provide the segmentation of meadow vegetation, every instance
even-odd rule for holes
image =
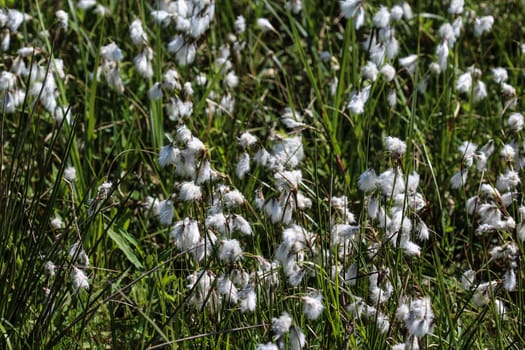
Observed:
[[[72,0],[68,1],[0,0],[0,114],[1,118],[0,219],[0,348],[5,349],[377,349],[523,349],[525,312],[521,258],[525,236],[524,170],[525,156],[523,93],[525,54],[524,1],[396,1],[346,0],[336,1],[280,0],[237,1],[217,0]]]

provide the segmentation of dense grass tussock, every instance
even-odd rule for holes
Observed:
[[[1,97],[0,244],[0,347],[6,349],[123,348],[339,349],[522,349],[525,312],[522,265],[525,218],[523,174],[525,151],[522,93],[525,46],[522,1],[451,1],[413,2],[267,0],[254,2],[200,0],[112,1],[81,0],[62,2],[0,1]]]

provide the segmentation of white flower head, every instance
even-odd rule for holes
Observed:
[[[169,144],[161,148],[158,159],[159,164],[162,168],[168,165],[175,165],[179,163],[181,159],[180,150],[179,148],[175,147],[171,144]]]
[[[194,92],[193,87],[191,82],[185,82],[183,87],[184,93],[185,93],[187,97],[189,97],[193,96]]]
[[[456,189],[457,189],[465,185],[467,181],[468,173],[468,169],[464,169],[457,172],[457,173],[453,175],[450,181],[451,185],[451,188]]]
[[[456,90],[461,93],[470,94],[473,82],[472,75],[470,72],[466,72],[459,76],[457,81],[456,84]]]
[[[74,181],[77,177],[76,173],[76,169],[72,166],[70,166],[64,169],[64,178],[69,181]]]
[[[167,89],[171,91],[172,90],[179,90],[182,88],[180,80],[180,76],[178,72],[177,71],[173,69],[168,69],[163,75],[163,86]]]
[[[239,215],[235,215],[234,213],[232,221],[233,230],[237,231],[243,234],[248,236],[252,234],[252,229],[249,222],[241,216]]]
[[[95,0],[79,0],[76,7],[82,10],[86,10],[96,6],[97,5],[97,1]]]
[[[289,129],[297,129],[305,127],[307,124],[303,123],[303,118],[299,111],[293,110],[291,108],[287,107],[282,115],[280,121]]]
[[[109,194],[112,188],[112,182],[108,181],[105,181],[98,187],[97,198],[104,199],[102,198],[106,198]]]
[[[388,105],[392,108],[395,108],[397,104],[397,94],[395,89],[390,89],[390,90],[387,95],[387,101]]]
[[[375,63],[370,61],[368,61],[366,65],[361,68],[361,73],[364,79],[374,82],[377,78],[379,72],[377,67]]]
[[[381,173],[378,178],[377,182],[385,196],[389,196],[399,194],[405,192],[405,183],[402,174],[401,170],[397,168],[396,169],[390,168]]]
[[[268,160],[273,160],[274,164],[273,169],[278,169],[282,167],[293,168],[297,166],[304,158],[304,151],[302,143],[302,136],[294,136],[292,137],[288,137],[275,144],[272,149],[272,157]]]
[[[52,277],[55,276],[56,272],[56,268],[57,268],[55,264],[51,261],[47,261],[44,266],[44,268],[47,274]]]
[[[320,316],[324,309],[324,306],[322,302],[323,298],[322,294],[318,294],[311,296],[306,296],[302,298],[303,302],[303,310],[306,317],[311,320],[315,320]]]
[[[193,135],[190,140],[186,143],[186,152],[185,156],[191,155],[196,156],[194,155],[198,154],[202,153],[206,151],[206,147],[202,141]]]
[[[187,126],[183,124],[177,128],[177,134],[175,137],[175,139],[179,142],[183,144],[187,144],[193,137],[190,130]]]
[[[145,47],[144,50],[134,57],[133,61],[136,69],[139,74],[144,78],[148,79],[153,77],[153,68],[152,63],[153,55],[153,51],[150,47]]]
[[[168,44],[168,52],[175,54],[175,59],[179,65],[184,66],[191,64],[195,60],[196,54],[196,45],[192,42],[187,42],[184,36],[179,34],[174,37]]]
[[[195,152],[185,149],[177,152],[179,153],[176,159],[175,166],[175,174],[181,177],[190,178],[194,178],[196,170],[195,159]]]
[[[364,24],[365,17],[365,13],[363,4],[363,0],[342,0],[338,3],[340,4],[340,8],[345,18],[349,19],[351,17],[354,21],[354,26],[356,30],[359,30]]]
[[[405,152],[407,147],[405,142],[400,139],[396,137],[387,136],[385,139],[386,150],[395,158],[400,158]]]
[[[239,143],[242,148],[247,148],[256,143],[257,141],[257,137],[256,137],[249,132],[243,132],[239,138]]]
[[[215,180],[218,176],[218,173],[214,170],[211,167],[210,161],[206,159],[202,159],[197,169],[197,172],[195,182],[196,184],[201,185],[207,182]]]
[[[509,191],[515,189],[521,181],[519,175],[519,173],[514,170],[506,169],[508,170],[504,173],[499,175],[496,182],[496,188],[500,191]]]
[[[77,261],[81,264],[85,266],[89,266],[89,257],[83,247],[81,242],[77,240],[69,249],[69,256]]]
[[[173,202],[170,200],[162,200],[158,205],[158,212],[159,220],[162,225],[171,225],[174,215],[174,211]]]
[[[227,275],[221,275],[218,279],[218,285],[217,289],[218,293],[222,296],[225,301],[231,304],[236,304],[239,298],[238,295],[238,289]]]
[[[285,5],[285,9],[289,10],[294,14],[298,14],[302,9],[302,1],[304,0],[288,0],[286,4]]]
[[[477,145],[469,141],[464,141],[458,148],[459,153],[462,157],[462,163],[466,165],[468,167],[472,166],[474,159],[476,155],[476,151],[478,147]]]
[[[224,234],[226,233],[228,228],[227,223],[227,219],[225,215],[223,213],[219,212],[219,213],[208,215],[205,221],[206,225],[208,228],[212,228],[219,232],[219,233]]]
[[[417,63],[418,55],[414,54],[399,59],[399,64],[404,68],[405,68],[410,75],[413,75],[415,71]]]
[[[256,24],[257,24],[257,28],[263,32],[271,31],[277,33],[277,32],[269,20],[265,18],[258,18]]]
[[[224,79],[224,84],[225,84],[227,88],[232,89],[238,86],[239,82],[239,79],[237,75],[233,71],[229,71],[226,75]]]
[[[447,69],[447,65],[449,53],[448,41],[443,41],[438,44],[438,45],[436,49],[437,62],[439,70],[434,68],[433,71],[438,73]]]
[[[202,73],[201,73],[196,77],[195,78],[195,82],[197,86],[205,86],[207,82],[207,79],[206,74]]]
[[[432,309],[431,303],[429,297],[425,297],[414,300],[410,303],[409,310],[408,314],[406,314],[404,319],[405,325],[411,335],[419,337],[426,335],[432,331],[434,316]]]
[[[251,312],[255,311],[257,303],[257,295],[255,291],[251,286],[252,285],[248,285],[246,288],[238,293],[239,297],[241,301],[240,306],[241,312]]]
[[[276,318],[272,318],[272,331],[274,335],[275,333],[276,338],[279,338],[283,335],[289,332],[290,328],[292,324],[292,319],[288,313],[287,312],[283,312],[280,317]]]
[[[276,172],[274,176],[276,185],[279,191],[297,191],[298,187],[302,180],[302,174],[301,170],[291,170],[293,171],[288,171]]]
[[[380,8],[373,18],[374,24],[377,28],[383,28],[387,27],[390,21],[390,13],[387,7],[385,6],[381,6]]]
[[[506,69],[502,67],[496,67],[491,69],[493,77],[494,82],[495,82],[499,84],[506,82],[508,78],[508,74]]]
[[[148,97],[152,100],[154,101],[159,100],[163,97],[162,84],[159,82],[157,82],[152,85],[152,86],[148,91]],[[134,58],[136,59],[140,57],[138,56]],[[144,73],[148,73],[149,75],[149,72],[142,72]],[[136,61],[135,61],[136,63],[138,62]],[[151,73],[153,73],[152,70]]]
[[[14,88],[16,85],[16,79],[17,79],[16,75],[10,72],[6,71],[2,71],[1,75],[0,76],[0,91],[10,90]]]
[[[101,54],[106,60],[111,61],[117,62],[122,60],[123,58],[123,54],[121,49],[113,42],[111,42],[111,43],[105,46],[101,47],[100,52]]]
[[[290,349],[293,350],[301,350],[306,344],[306,339],[304,334],[299,326],[295,326],[291,328],[290,333]]]
[[[236,190],[231,190],[224,194],[222,198],[225,206],[228,208],[233,208],[238,207],[243,204],[244,204],[245,200],[244,196],[240,191]]]
[[[451,14],[461,14],[463,11],[464,4],[464,0],[452,0],[449,6],[448,11]]]
[[[219,259],[223,261],[228,263],[232,263],[242,258],[242,254],[243,252],[241,247],[239,241],[235,239],[229,240],[222,240],[221,245],[219,249]]]
[[[155,11],[151,11],[151,16],[153,17],[153,21],[157,24],[159,24],[163,26],[168,26],[171,21],[171,16],[172,16],[169,12],[162,10],[153,10]]]
[[[375,37],[371,36],[370,38],[363,43],[364,49],[368,49],[370,58],[370,60],[378,66],[382,66],[387,55],[387,51],[385,45],[385,44],[376,42]]]
[[[488,94],[487,95],[486,85],[483,81],[479,80],[478,80],[474,86],[473,95],[473,100],[474,102],[478,102],[486,98]]]
[[[390,12],[390,16],[393,21],[397,21],[401,19],[403,16],[403,9],[401,5],[395,5],[391,8]]]
[[[407,239],[403,240],[402,239],[400,246],[404,251],[407,255],[410,255],[419,257],[421,253],[421,247],[417,244]]]
[[[269,342],[265,344],[258,344],[256,348],[256,350],[279,350],[279,348],[276,344]]]
[[[62,10],[57,10],[55,13],[56,16],[59,23],[59,26],[62,28],[66,31],[68,30],[69,17],[68,13]]]
[[[499,299],[496,299],[495,298],[493,308],[494,306],[494,311],[497,315],[499,317],[503,319],[507,318],[506,317],[506,310],[507,312],[505,305],[503,301]]]
[[[502,149],[500,153],[503,159],[508,162],[512,162],[514,159],[516,155],[516,150],[514,145],[510,144],[505,144]]]
[[[248,153],[244,152],[239,155],[239,157],[238,162],[236,168],[236,175],[239,179],[243,179],[245,176],[250,170],[250,157]]]
[[[64,228],[64,223],[61,217],[59,216],[55,216],[50,222],[52,228],[56,229],[60,229]]]
[[[453,26],[449,23],[448,22],[443,24],[440,27],[439,32],[441,39],[442,42],[446,42],[448,44],[452,47],[454,44],[456,40],[456,36],[455,35]]]
[[[117,92],[121,94],[123,93],[125,89],[123,81],[120,75],[120,70],[118,65],[116,61],[108,60],[102,63],[101,72],[103,75],[107,84],[113,89]]]
[[[461,278],[461,282],[463,289],[468,290],[473,286],[475,285],[476,275],[475,271],[471,270],[468,270],[463,273]]]
[[[504,276],[504,282],[503,286],[505,290],[510,291],[514,291],[516,288],[517,283],[516,279],[516,275],[514,269],[510,268],[511,269],[507,270]]]
[[[520,113],[512,113],[509,117],[507,121],[507,124],[510,130],[514,132],[518,132],[521,131],[524,127],[525,123],[523,115]]]
[[[75,290],[84,289],[89,289],[89,283],[88,278],[84,271],[80,269],[73,265],[71,273],[71,278],[73,286]]]
[[[490,31],[491,30],[494,23],[494,17],[490,15],[489,16],[479,17],[475,19],[474,24],[474,31],[475,35],[479,37],[480,36],[485,33]]]
[[[142,45],[147,44],[148,41],[147,36],[143,28],[142,23],[140,19],[135,19],[131,24],[129,28],[130,36],[132,41],[134,45],[138,46]]]
[[[430,234],[428,226],[421,220],[420,220],[416,228],[417,238],[420,240],[424,241],[429,239]]]
[[[407,2],[403,2],[401,6],[402,6],[403,10],[403,17],[407,20],[411,20],[413,17],[413,13],[409,3]]]
[[[371,87],[370,85],[361,90],[361,91],[353,91],[350,97],[350,101],[347,106],[350,111],[355,114],[363,114],[365,105],[369,98],[370,94]]]
[[[202,36],[209,27],[214,14],[213,15],[214,9],[214,5],[212,5],[207,7],[203,15],[198,16],[194,16],[191,18],[189,32],[192,38],[197,39]]]
[[[171,234],[175,242],[176,247],[182,250],[186,250],[193,249],[198,245],[200,240],[201,240],[200,233],[197,221],[189,218],[184,218],[186,219],[176,222],[172,229]]]
[[[241,34],[245,32],[246,28],[246,23],[245,18],[241,15],[240,15],[236,18],[235,23],[235,30],[237,34]]]
[[[371,192],[378,188],[378,177],[373,169],[367,169],[366,171],[362,173],[359,177],[358,183],[358,187],[361,191],[366,192]]]
[[[187,182],[183,183],[180,189],[179,196],[179,198],[183,201],[199,201],[202,197],[202,193],[201,188],[198,184],[197,186],[192,180],[191,182]]]
[[[395,68],[391,65],[389,64],[385,64],[380,70],[380,72],[384,77],[387,82],[389,82],[393,80],[395,78],[396,72]]]
[[[181,119],[186,118],[191,116],[193,112],[193,105],[192,101],[184,101],[176,96],[175,98],[171,98],[167,104],[165,104],[166,111],[170,120],[177,121]]]
[[[516,90],[512,85],[505,83],[501,83],[501,89],[502,93],[506,99],[510,99],[511,105],[509,106],[515,106],[516,102]]]

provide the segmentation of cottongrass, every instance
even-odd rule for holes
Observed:
[[[84,138],[71,138],[72,156],[48,173],[63,173],[65,185],[23,202],[46,208],[39,200],[58,194],[66,199],[45,213],[52,253],[39,242],[33,259],[45,274],[38,279],[42,298],[51,300],[67,273],[73,286],[59,298],[70,315],[56,317],[94,324],[88,333],[105,334],[104,319],[146,318],[142,345],[165,341],[217,325],[232,329],[257,323],[261,330],[232,340],[233,345],[270,349],[318,347],[355,347],[411,349],[422,347],[460,347],[474,337],[471,320],[480,321],[480,329],[503,330],[520,311],[512,297],[520,284],[520,246],[525,237],[525,207],[522,202],[523,126],[515,68],[497,60],[490,68],[474,54],[458,55],[458,49],[483,47],[502,23],[501,18],[485,14],[485,8],[453,0],[436,14],[414,13],[407,2],[389,6],[349,0],[340,1],[336,18],[330,19],[325,43],[308,46],[321,52],[303,52],[303,37],[310,37],[311,6],[298,0],[255,9],[225,9],[216,15],[214,1],[158,1],[143,16],[121,21],[98,1],[75,1],[77,10],[53,13],[58,33],[96,35],[97,28],[88,29],[91,14],[111,28],[110,15],[128,34],[103,37],[83,53],[98,57],[83,75],[44,44],[48,35],[34,36],[30,43],[19,42],[35,18],[13,9],[0,11],[1,47],[6,55],[0,82],[7,128],[25,104],[49,116],[53,123],[33,130],[46,130],[72,118],[67,97],[74,82],[86,87],[86,120],[79,121]],[[113,141],[133,139],[135,150],[114,141],[120,172],[98,175],[104,164],[93,160],[111,156],[100,144],[117,124],[135,125],[134,112],[149,116],[136,123],[138,130],[151,129],[152,138],[116,132]],[[16,223],[28,243],[36,242],[34,215],[24,207]],[[500,126],[481,135],[471,130],[477,121],[485,121],[484,109],[497,116]],[[99,124],[94,117],[118,108],[126,100],[121,120],[111,113],[110,124]],[[291,67],[315,71],[304,79]],[[112,347],[120,346],[116,329],[112,329]],[[157,164],[151,164],[150,145],[158,153]],[[421,23],[426,40],[414,36]],[[68,325],[57,335],[76,333]],[[137,166],[128,155],[142,154]],[[208,336],[203,346],[213,346],[213,336]],[[92,318],[94,303],[103,310]],[[47,172],[27,179],[47,179]],[[13,141],[5,141],[7,158]],[[15,195],[32,191],[12,188]],[[45,149],[55,145],[45,136]],[[482,319],[488,309],[496,317]],[[38,307],[22,304],[36,314]],[[329,329],[330,339],[318,337]],[[457,146],[456,156],[447,151]],[[294,43],[283,51],[281,44]],[[16,195],[8,203],[19,203]]]

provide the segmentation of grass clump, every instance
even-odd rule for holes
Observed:
[[[522,342],[523,309],[521,259],[525,235],[522,173],[524,154],[521,91],[523,50],[518,3],[453,1],[447,4],[399,3],[345,0],[337,2],[288,1],[284,2],[175,1],[121,2],[83,0],[45,6],[37,2],[5,3],[0,15],[2,60],[0,64],[1,148],[0,253],[0,340],[2,348],[178,348],[322,349],[518,348]]]

